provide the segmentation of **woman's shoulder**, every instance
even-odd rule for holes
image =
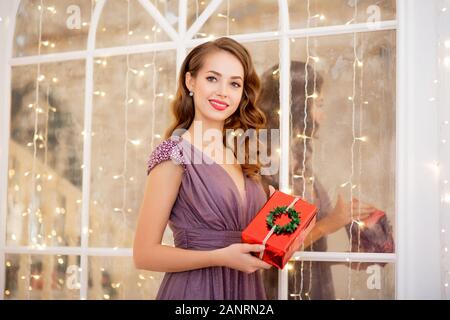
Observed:
[[[183,156],[183,152],[181,147],[179,144],[181,140],[176,137],[171,137],[164,140],[157,145],[151,153],[148,159],[147,164],[147,176],[152,169],[162,162],[166,161],[171,160],[176,164],[182,166],[185,171],[186,169],[186,164]]]

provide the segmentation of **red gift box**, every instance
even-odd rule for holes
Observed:
[[[317,207],[303,200],[276,190],[246,228],[242,231],[242,241],[246,243],[255,244],[262,244],[270,232],[272,228],[268,225],[267,218],[274,209],[281,207],[288,207],[296,200],[292,208],[299,213],[300,223],[292,233],[282,233],[280,234],[272,233],[265,243],[265,249],[262,256],[262,260],[276,267],[282,269],[292,256],[300,247],[302,243],[315,224],[317,211]],[[283,214],[274,220],[274,224],[281,226],[285,225],[291,221],[287,214]]]

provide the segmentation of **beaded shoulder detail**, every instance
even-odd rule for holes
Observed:
[[[164,161],[171,160],[175,163],[183,166],[183,169],[186,170],[186,164],[183,155],[181,147],[177,144],[180,142],[170,138],[161,142],[155,149],[151,154],[148,160],[147,165],[147,176],[153,168],[160,163]]]

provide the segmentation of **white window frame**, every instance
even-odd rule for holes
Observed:
[[[50,254],[81,255],[80,299],[88,299],[88,258],[94,256],[132,256],[132,249],[96,248],[88,246],[88,240],[91,158],[91,136],[94,58],[99,57],[167,50],[177,50],[177,71],[179,69],[188,49],[199,44],[205,39],[192,39],[223,0],[213,0],[188,30],[186,24],[187,0],[179,0],[179,20],[178,31],[173,29],[149,0],[138,0],[168,35],[171,40],[167,42],[98,49],[95,48],[97,26],[106,0],[97,0],[91,21],[86,50],[16,58],[12,57],[15,21],[20,0],[0,1],[0,43],[6,43],[6,48],[0,52],[0,244],[0,299],[4,299],[5,279],[5,258],[7,254]],[[256,41],[279,40],[281,111],[281,147],[280,190],[287,190],[289,186],[288,156],[289,148],[289,89],[290,37],[303,38],[309,36],[336,35],[348,33],[387,30],[397,30],[397,74],[396,143],[397,147],[396,168],[396,254],[324,252],[297,252],[294,257],[306,260],[342,262],[386,262],[395,264],[396,290],[395,297],[399,299],[436,298],[441,297],[439,262],[439,234],[434,231],[439,230],[438,209],[430,192],[437,191],[437,184],[430,178],[426,169],[417,169],[421,162],[415,156],[422,153],[437,155],[437,148],[426,142],[437,141],[437,130],[424,130],[414,136],[416,122],[420,120],[425,128],[433,128],[435,114],[421,110],[423,97],[417,88],[432,90],[432,85],[425,83],[424,76],[414,80],[414,72],[419,71],[426,74],[426,79],[435,77],[435,70],[426,70],[417,63],[424,57],[413,53],[415,49],[433,60],[432,53],[420,48],[423,43],[433,46],[432,37],[417,34],[419,26],[429,31],[433,29],[433,19],[425,14],[433,12],[437,0],[430,1],[414,0],[397,0],[397,19],[393,21],[382,21],[378,30],[372,30],[365,24],[344,25],[303,29],[289,29],[289,16],[287,0],[279,0],[279,31],[237,35],[231,37],[243,43]],[[85,106],[85,131],[83,149],[83,172],[81,226],[81,245],[77,247],[47,247],[43,249],[36,249],[6,245],[6,230],[9,140],[10,134],[10,113],[11,71],[14,66],[82,59],[86,60]],[[279,271],[279,299],[288,299],[288,270]],[[429,208],[430,215],[429,220],[423,220],[423,208]]]

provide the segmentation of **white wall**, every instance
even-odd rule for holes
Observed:
[[[428,98],[435,96],[436,62],[436,44],[435,19],[437,0],[397,0],[399,25],[398,44],[398,111],[397,115],[398,145],[397,154],[398,194],[397,247],[398,258],[397,281],[397,299],[441,299],[440,264],[440,240],[438,180],[432,165],[438,158],[437,108]]]
[[[13,16],[17,5],[17,0],[12,1],[0,1],[0,85],[0,169],[0,202],[0,299],[3,299],[4,289],[4,284],[5,264],[3,250],[4,241],[6,226],[5,227],[6,205],[6,201],[1,201],[6,198],[6,189],[8,170],[6,170],[7,166],[7,156],[9,124],[8,126],[10,98],[10,74],[7,62],[10,54],[11,42],[10,37],[14,22]]]

